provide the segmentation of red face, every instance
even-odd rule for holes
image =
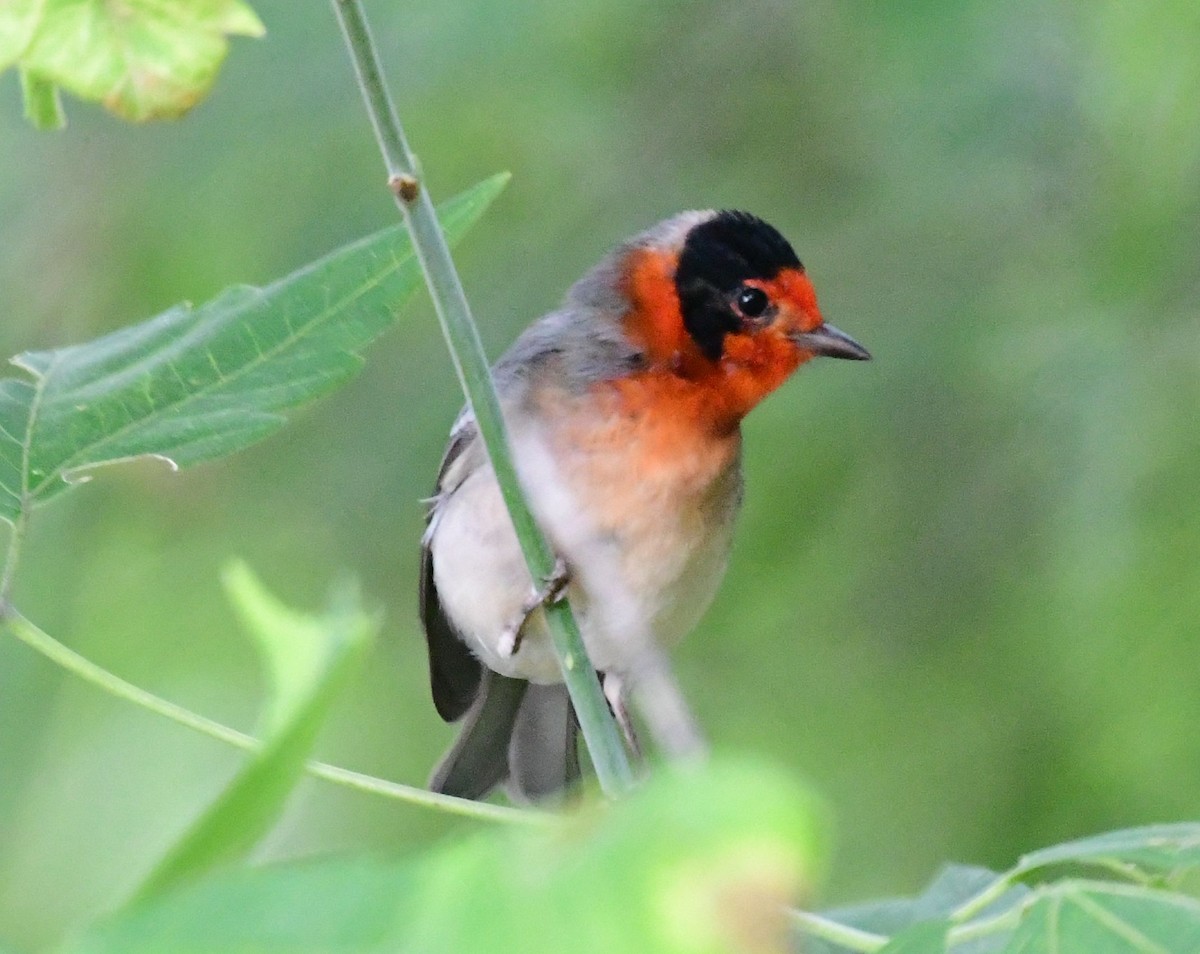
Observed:
[[[867,352],[842,333],[824,324],[813,286],[800,265],[783,267],[772,278],[748,278],[729,293],[715,297],[710,309],[725,326],[719,337],[719,353],[706,345],[686,319],[677,284],[680,254],[643,249],[631,256],[624,288],[633,306],[625,318],[626,333],[645,351],[651,365],[641,376],[659,378],[666,375],[698,392],[701,412],[726,426],[733,425],[787,378],[801,364],[818,355],[865,358]]]

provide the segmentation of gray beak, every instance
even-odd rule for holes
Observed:
[[[828,324],[823,324],[812,331],[791,335],[792,340],[801,348],[822,356],[852,360],[871,360],[871,355],[867,350],[847,334]]]

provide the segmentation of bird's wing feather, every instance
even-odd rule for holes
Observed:
[[[441,506],[461,483],[469,469],[467,456],[478,437],[474,423],[468,412],[463,412],[451,432],[450,441],[439,469],[436,492],[432,500],[422,541],[419,580],[419,611],[427,643],[433,700],[440,717],[449,722],[456,721],[466,713],[477,695],[482,674],[482,666],[455,629],[442,607],[435,582],[431,542]]]
[[[463,798],[480,799],[509,775],[509,740],[528,686],[525,680],[515,679],[487,670],[481,677],[475,700],[469,708],[461,731],[453,746],[436,767],[429,783],[431,790]]]

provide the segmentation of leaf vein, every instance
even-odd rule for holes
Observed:
[[[198,400],[252,372],[279,353],[288,349],[320,327],[334,313],[381,284],[398,269],[394,265],[379,272],[369,280],[356,287],[335,303],[329,304],[302,325],[296,328],[286,311],[282,312],[283,322],[289,333],[289,337],[239,367],[217,382],[213,382],[188,393],[156,410],[178,409]],[[83,456],[111,444],[141,423],[145,418],[131,418],[129,422],[70,455],[49,471],[31,491],[35,496],[54,478],[69,470],[81,468],[100,461],[79,461]],[[49,377],[50,367],[45,376]]]
[[[1116,916],[1083,892],[1071,892],[1067,897],[1113,934],[1129,942],[1149,954],[1171,954],[1168,950],[1150,939],[1127,922]]]

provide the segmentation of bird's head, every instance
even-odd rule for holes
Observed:
[[[818,356],[867,361],[870,353],[849,336],[824,322],[812,284],[791,245],[774,227],[744,211],[686,213],[665,221],[628,246],[624,269],[624,290],[631,307],[623,319],[626,332],[645,354],[650,373],[671,374],[703,386],[729,415],[738,420],[803,363]]]

